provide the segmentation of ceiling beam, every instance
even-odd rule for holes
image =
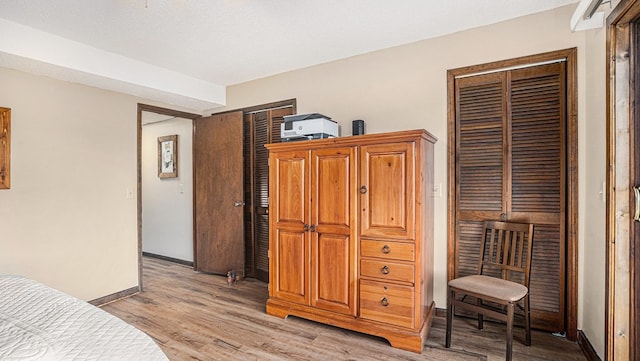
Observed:
[[[214,84],[173,71],[99,49],[0,18],[0,66],[52,77],[61,80],[74,82],[133,95],[148,99],[201,111],[222,106],[226,104],[226,90],[224,86]]]

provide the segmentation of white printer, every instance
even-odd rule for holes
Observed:
[[[284,121],[281,125],[281,137],[283,142],[299,140],[321,139],[339,137],[339,125],[328,117],[318,113],[310,113],[312,114],[293,115],[284,117]]]

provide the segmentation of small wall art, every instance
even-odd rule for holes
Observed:
[[[176,178],[178,175],[178,135],[170,135],[166,136],[158,137],[158,178]]]
[[[0,189],[10,189],[10,129],[11,109],[0,107]]]

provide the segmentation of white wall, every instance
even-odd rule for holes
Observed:
[[[496,24],[294,71],[229,87],[227,97],[227,109],[234,109],[291,98],[297,98],[298,113],[318,112],[330,116],[341,124],[344,135],[352,119],[365,119],[367,133],[422,128],[426,129],[439,138],[435,148],[435,183],[443,186],[442,197],[435,199],[434,296],[437,307],[446,308],[447,234],[447,70],[467,66],[574,47],[578,48],[579,208],[579,300],[578,323],[601,356],[604,350],[604,323],[601,313],[604,306],[604,288],[602,281],[605,270],[603,246],[605,205],[598,198],[599,184],[604,178],[605,137],[603,111],[605,102],[604,89],[604,41],[603,30],[572,33],[569,28],[569,21],[576,4]]]
[[[174,118],[169,120],[143,125],[142,136],[142,227],[143,251],[186,261],[193,261],[193,193],[192,160],[192,123],[191,119]],[[162,136],[178,134],[178,178],[158,178],[157,149],[157,138]]]

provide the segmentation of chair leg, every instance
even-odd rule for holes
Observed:
[[[507,306],[507,338],[506,357],[506,361],[512,361],[512,354],[513,332],[513,326],[514,308],[514,304],[510,302]]]
[[[531,343],[531,336],[530,315],[530,302],[528,293],[525,297],[524,302],[525,310],[524,308],[525,318],[525,345],[530,347]]]
[[[447,304],[446,327],[446,332],[445,347],[448,348],[451,346],[451,330],[453,319],[453,301],[452,301],[455,296],[455,292],[449,288],[447,295]]]

